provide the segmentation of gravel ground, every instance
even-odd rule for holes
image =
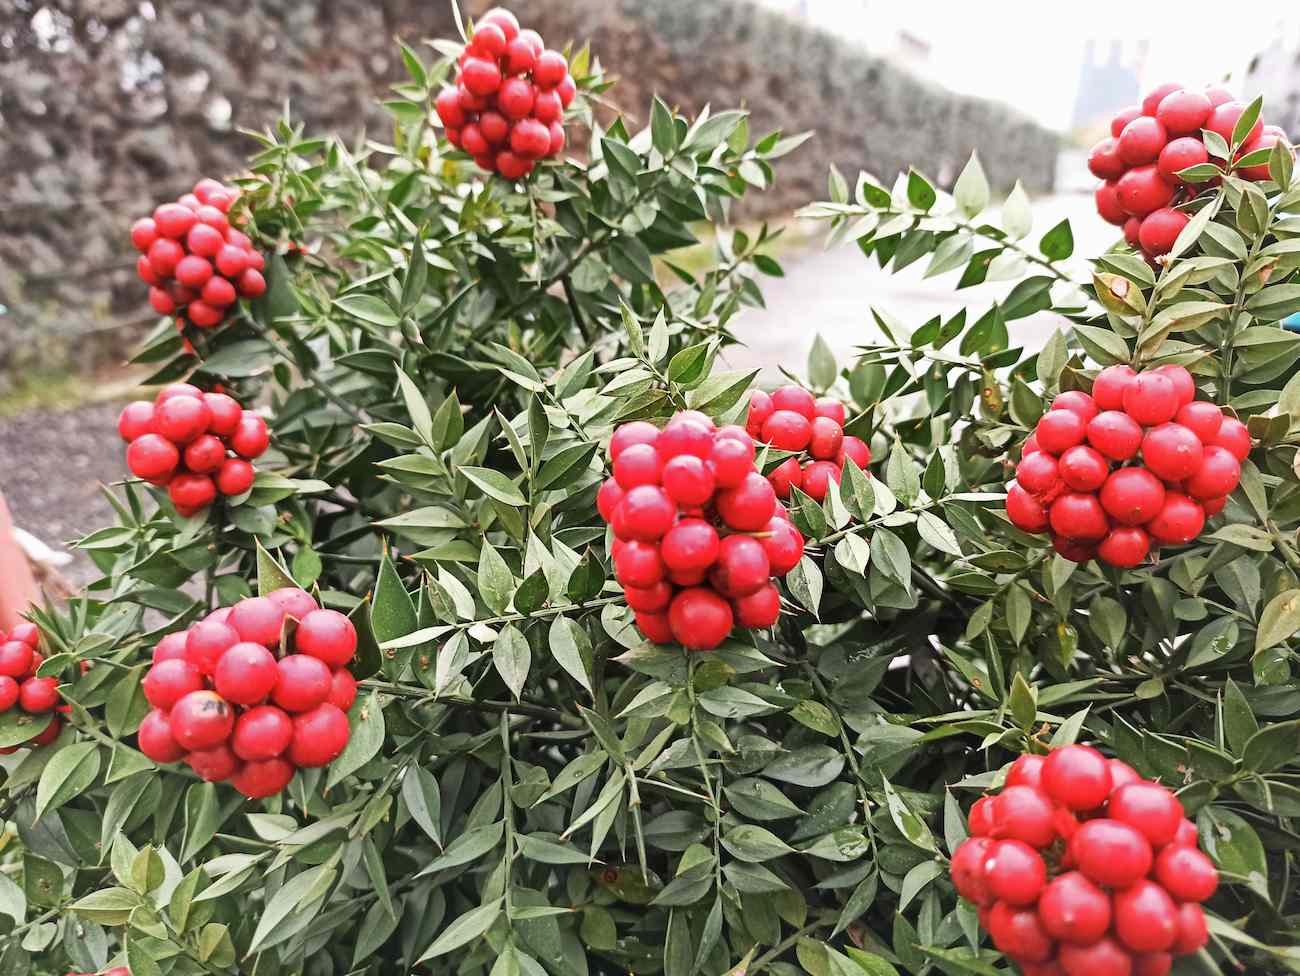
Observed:
[[[115,425],[121,404],[107,401],[64,410],[46,409],[0,418],[0,485],[17,525],[52,547],[71,549],[69,542],[93,530],[113,523],[115,513],[98,488],[126,474]],[[97,576],[93,565],[83,556],[76,554],[73,562],[59,571],[73,585],[82,585]]]

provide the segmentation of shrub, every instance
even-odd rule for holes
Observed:
[[[440,42],[435,65],[402,48],[411,78],[395,91],[391,140],[354,146],[307,136],[287,120],[264,137],[233,211],[269,258],[267,292],[220,329],[180,334],[164,321],[139,355],[161,383],[181,378],[269,408],[273,440],[251,489],[186,518],[138,481],[114,492],[120,521],[80,541],[104,575],[61,613],[39,614],[45,663],[71,707],[61,736],[8,770],[0,810],[19,833],[0,885],[4,973],[128,965],[132,972],[793,973],[997,972],[998,953],[980,946],[976,914],[947,880],[946,858],[967,835],[964,811],[1019,754],[1086,739],[1176,790],[1224,880],[1207,906],[1213,939],[1200,962],[1258,972],[1294,968],[1297,698],[1291,642],[1300,625],[1291,413],[1300,414],[1299,341],[1274,324],[1300,302],[1295,239],[1300,196],[1285,152],[1273,156],[1275,186],[1227,178],[1193,218],[1159,273],[1124,248],[1102,255],[1084,288],[1070,280],[1068,223],[1027,244],[1033,216],[1019,189],[989,224],[987,185],[973,160],[947,200],[914,171],[888,190],[864,174],[853,190],[833,171],[830,200],[806,211],[896,271],[927,257],[930,272],[1018,282],[986,312],[906,328],[876,310],[882,339],[845,366],[815,343],[806,385],[849,402],[845,432],[871,441],[872,476],[831,479],[821,502],[795,490],[789,509],[809,548],[783,584],[779,624],[695,654],[641,640],[610,569],[609,537],[595,505],[612,428],[689,409],[743,425],[754,374],[718,368],[734,315],[761,300],[755,274],[780,274],[768,232],[724,228],[728,202],[773,180],[772,163],[803,140],[774,133],[752,143],[743,112],[715,112],[688,121],[655,100],[646,128],[594,127],[589,106],[609,85],[588,51],[566,52],[581,94],[569,119],[592,127],[592,160],[544,163],[526,185],[483,179],[431,129],[431,106],[460,49]],[[1246,419],[1257,443],[1237,491],[1205,537],[1129,571],[1069,562],[1008,523],[1003,506],[1012,457],[1055,393],[1088,388],[1098,365],[1185,363],[1211,398]],[[324,769],[300,769],[281,795],[252,802],[179,766],[154,766],[131,742],[149,707],[142,685],[155,643],[222,606],[297,583],[349,615],[359,637],[347,748]],[[1011,346],[1008,323],[1050,308],[1070,321],[1036,356]],[[31,737],[22,711],[0,715],[0,746]],[[760,450],[764,471],[786,455]]]

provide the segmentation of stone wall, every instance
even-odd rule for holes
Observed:
[[[278,116],[286,101],[310,129],[354,137],[367,127],[381,134],[386,123],[372,102],[403,70],[390,41],[453,35],[450,5],[437,0],[276,0],[243,4],[167,0],[8,0],[0,26],[0,170],[7,177],[0,191],[0,375],[34,364],[54,370],[121,356],[123,327],[150,320],[125,234],[131,219],[187,189],[198,174],[221,175],[237,170],[251,143],[237,128],[262,128]],[[972,148],[978,148],[992,180],[1003,187],[1021,177],[1033,191],[1051,187],[1056,138],[1009,108],[945,92],[830,35],[739,0],[517,0],[513,7],[555,45],[588,39],[607,70],[622,79],[612,94],[617,106],[643,121],[652,91],[686,110],[744,105],[754,113],[753,131],[815,129],[817,140],[783,163],[777,188],[747,215],[783,214],[825,193],[827,163],[834,161],[851,179],[861,167],[886,180],[911,162],[945,184],[953,179]],[[490,6],[481,0],[461,4],[471,14]]]

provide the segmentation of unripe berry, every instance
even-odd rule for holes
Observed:
[[[291,762],[301,768],[313,768],[327,765],[342,753],[349,739],[349,727],[347,717],[337,706],[325,702],[309,712],[295,716],[293,720],[294,731],[287,755]]]
[[[178,744],[189,751],[210,749],[225,742],[233,729],[234,717],[229,704],[215,692],[200,690],[191,692],[179,700],[169,713],[169,723],[172,734]]]
[[[701,587],[684,590],[675,596],[669,608],[668,619],[673,638],[689,650],[711,650],[723,642],[732,629],[734,621],[732,609],[720,596],[711,589]]]
[[[266,760],[281,754],[287,749],[293,733],[292,721],[286,712],[273,705],[260,705],[247,710],[236,720],[231,738],[231,747],[239,758],[250,761]]]

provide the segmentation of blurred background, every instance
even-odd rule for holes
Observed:
[[[117,411],[139,377],[122,366],[133,339],[155,321],[136,278],[127,229],[134,218],[188,189],[197,176],[235,174],[253,143],[238,130],[263,128],[288,108],[312,130],[384,139],[386,124],[373,103],[403,71],[391,39],[420,41],[456,34],[447,0],[267,0],[237,4],[214,0],[0,0],[0,414],[0,485],[19,527],[54,545],[112,517],[96,486],[124,474],[114,428]],[[1171,5],[1117,0],[1050,3],[1008,0],[993,4],[868,0],[519,0],[509,5],[555,47],[587,41],[619,83],[612,100],[639,127],[653,93],[693,113],[707,104],[751,109],[753,130],[816,131],[815,139],[780,165],[777,185],[737,217],[791,224],[794,209],[825,194],[828,163],[852,178],[864,168],[887,184],[910,164],[949,187],[973,149],[1001,193],[1020,180],[1036,203],[1036,236],[1069,216],[1081,258],[1106,248],[1115,234],[1093,214],[1086,148],[1108,132],[1110,116],[1165,80],[1191,85],[1224,82],[1246,100],[1263,93],[1268,120],[1300,137],[1300,12],[1241,12],[1198,0]],[[922,279],[919,267],[892,278],[870,268],[852,245],[826,251],[795,227],[783,244],[784,277],[762,281],[768,308],[746,313],[735,328],[747,345],[727,357],[736,366],[801,363],[816,332],[843,355],[871,337],[869,307],[876,304],[913,329],[935,313],[996,298],[998,283],[955,294],[951,282]],[[1017,323],[1017,343],[1039,343],[1056,325],[1034,317]],[[84,578],[85,566],[60,567],[69,580]],[[460,0],[471,17],[492,3]]]

